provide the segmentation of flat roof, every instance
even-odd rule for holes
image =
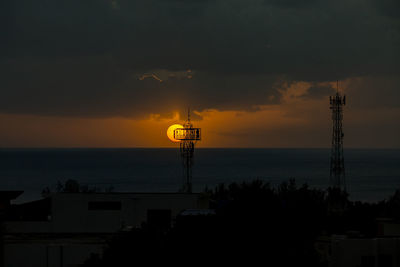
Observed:
[[[51,195],[56,194],[76,194],[93,195],[97,195],[95,194],[102,195],[127,195],[131,194],[150,195],[198,195],[203,193],[190,193],[170,192],[53,192],[55,193],[51,193]]]
[[[77,244],[107,244],[106,241],[111,237],[115,236],[115,233],[111,234],[97,233],[65,233],[67,234],[59,233],[24,233],[22,234],[8,234],[4,235],[4,240],[5,244],[35,244],[39,243],[46,244],[66,244],[70,245]]]
[[[0,200],[10,200],[15,199],[23,193],[24,191],[17,190],[14,190],[10,191],[0,191]]]

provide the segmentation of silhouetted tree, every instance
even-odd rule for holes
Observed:
[[[72,179],[68,179],[65,183],[64,190],[63,192],[70,193],[79,193],[80,191],[80,186],[78,181]]]
[[[77,180],[72,179],[68,179],[64,184],[60,181],[57,181],[57,183],[55,187],[56,192],[59,193],[89,193],[102,192],[101,188],[95,187],[89,187],[89,186],[85,184],[81,185]],[[52,192],[50,188],[49,187],[45,187],[42,191],[41,195],[43,196],[41,197],[48,197]],[[105,188],[103,191],[109,193],[114,192],[114,188],[111,184],[110,186]]]
[[[387,215],[390,217],[392,217],[398,220],[400,219],[400,189],[397,189],[393,195],[393,196],[390,197],[387,203]]]

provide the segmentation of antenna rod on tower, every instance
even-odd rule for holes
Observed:
[[[339,89],[338,84],[338,79],[337,81],[337,94],[339,91],[338,87]]]

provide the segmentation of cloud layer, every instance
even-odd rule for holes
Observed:
[[[147,1],[129,0],[77,0],[17,1],[4,0],[0,4],[0,43],[0,113],[32,114],[58,116],[101,117],[121,116],[134,118],[154,114],[166,116],[174,110],[182,110],[188,105],[197,110],[257,110],[258,106],[276,104],[282,102],[282,92],[288,89],[293,82],[306,81],[312,84],[305,97],[312,98],[322,97],[330,92],[327,82],[354,78],[354,82],[346,84],[354,97],[366,97],[356,105],[373,102],[377,105],[399,105],[392,100],[399,97],[400,73],[400,21],[398,0],[356,0],[323,1],[313,0],[302,1],[248,0],[151,0]],[[154,73],[163,80],[139,79],[144,73]],[[377,90],[386,94],[382,96],[381,104],[374,102]]]

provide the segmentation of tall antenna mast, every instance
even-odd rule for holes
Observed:
[[[335,96],[330,96],[330,108],[332,111],[332,120],[333,124],[332,133],[332,143],[330,165],[330,182],[332,187],[341,189],[345,191],[346,190],[345,173],[344,161],[343,150],[343,140],[344,136],[343,131],[343,107],[346,103],[346,96],[342,96],[339,92],[338,81],[337,82],[337,90]]]
[[[188,109],[188,116],[187,120],[182,128],[175,129],[174,134],[174,138],[180,141],[180,151],[182,160],[183,170],[183,184],[181,192],[188,193],[192,193],[192,171],[194,151],[195,143],[201,139],[201,128],[194,128],[190,120],[190,109]]]

